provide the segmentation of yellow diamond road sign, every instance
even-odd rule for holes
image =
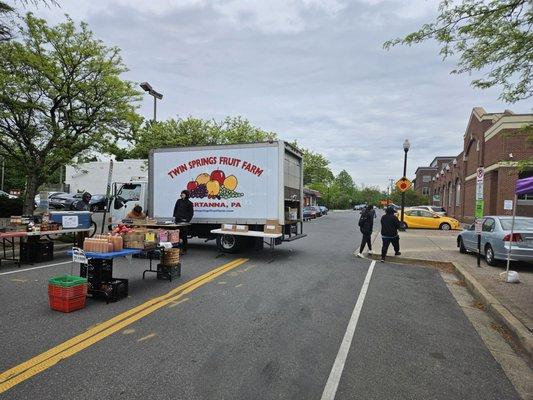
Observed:
[[[401,178],[395,183],[396,187],[399,191],[404,192],[410,188],[411,188],[412,184],[410,180],[404,177],[405,178]]]

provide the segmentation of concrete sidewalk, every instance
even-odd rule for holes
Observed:
[[[499,274],[505,270],[505,264],[494,267],[488,266],[482,257],[481,268],[477,267],[476,262],[477,258],[475,254],[460,254],[456,242],[459,231],[445,231],[410,229],[400,233],[400,243],[401,259],[406,260],[414,259],[431,261],[435,264],[443,263],[459,263],[471,275],[493,296],[517,318],[529,331],[533,333],[533,267],[529,265],[512,264],[511,269],[518,271],[521,283],[516,284],[509,284],[501,280]],[[373,246],[375,254],[381,251],[381,236],[375,232],[373,240]],[[391,256],[395,253],[390,245],[388,254]]]

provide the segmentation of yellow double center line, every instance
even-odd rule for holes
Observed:
[[[39,355],[0,374],[0,394],[6,391],[14,386],[55,365],[60,361],[73,355],[146,316],[189,293],[219,276],[245,263],[248,259],[240,258],[210,271],[170,291],[166,294],[155,298],[116,316],[82,333]]]

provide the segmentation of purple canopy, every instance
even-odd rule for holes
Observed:
[[[516,180],[516,194],[518,195],[529,194],[533,194],[533,176],[531,177],[524,178]]]

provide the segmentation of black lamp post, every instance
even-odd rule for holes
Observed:
[[[153,120],[155,123],[156,121],[156,103],[157,99],[162,99],[163,95],[154,90],[148,82],[142,82],[140,85],[143,90],[145,91],[154,98]]]
[[[409,150],[410,146],[410,142],[406,138],[403,144],[404,154],[403,179],[406,179],[406,174],[407,158],[407,154]],[[404,220],[404,216],[405,198],[405,191],[403,191],[401,197],[401,221],[403,224]]]

